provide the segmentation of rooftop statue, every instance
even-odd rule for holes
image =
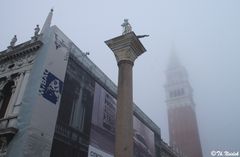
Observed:
[[[11,48],[12,47],[14,47],[17,41],[17,36],[15,34],[10,43]]]
[[[40,30],[39,25],[36,25],[36,28],[34,30],[34,36],[38,36],[38,34]]]
[[[128,23],[128,19],[124,19],[124,23],[121,25],[123,28],[123,30],[122,35],[126,34],[130,32],[132,32],[132,28],[129,22]]]

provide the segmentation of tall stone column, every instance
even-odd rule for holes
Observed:
[[[131,31],[118,37],[109,40],[105,42],[108,46],[113,52],[116,58],[119,70],[118,83],[117,107],[116,124],[115,149],[115,157],[133,157],[133,101],[132,78],[132,70],[134,63],[135,59],[144,52],[146,51],[145,49],[134,32]]]

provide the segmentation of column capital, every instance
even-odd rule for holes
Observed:
[[[108,46],[113,52],[116,58],[118,64],[121,61],[129,61],[133,63],[134,63],[135,59],[139,56],[146,51],[146,50],[134,32],[129,32],[129,33],[122,35],[106,41],[105,42]]]

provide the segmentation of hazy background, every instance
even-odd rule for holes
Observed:
[[[14,35],[17,35],[19,43],[29,40],[32,35],[36,24],[42,26],[47,15],[51,8],[54,7],[54,14],[52,24],[57,25],[79,48],[85,52],[90,52],[89,58],[98,66],[117,84],[117,71],[118,71],[115,58],[109,48],[105,45],[104,41],[120,35],[122,30],[121,26],[124,18],[128,18],[136,34],[150,34],[149,38],[140,39],[148,51],[136,60],[134,68],[134,100],[137,104],[161,129],[163,139],[168,142],[168,130],[164,88],[165,80],[165,71],[172,45],[174,45],[181,61],[188,71],[191,84],[194,90],[194,96],[201,140],[203,151],[205,157],[210,157],[210,150],[231,151],[240,151],[240,82],[240,0],[146,0],[123,0],[119,1],[109,0],[90,0],[86,1],[74,0],[42,0],[38,1],[30,0],[0,0],[0,51],[5,49]]]

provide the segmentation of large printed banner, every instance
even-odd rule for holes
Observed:
[[[100,157],[109,157],[110,154],[113,157],[114,153],[115,126],[116,108],[116,99],[111,96],[106,90],[96,83],[95,87],[94,100],[92,116],[92,122],[90,136],[90,141],[89,152],[88,157],[93,157],[94,152]],[[155,157],[155,152],[154,133],[139,120],[134,116],[133,121],[134,135],[133,140],[134,138],[134,157]]]
[[[49,157],[50,155],[52,143],[58,112],[64,81],[68,60],[69,52],[68,45],[72,42],[55,26],[49,28],[49,32],[44,32],[42,41],[44,45],[38,50],[37,55],[32,68],[29,79],[24,96],[22,102],[22,106],[19,115],[18,119],[19,131],[17,135],[13,140],[14,140],[11,144],[8,149],[9,149],[7,156],[12,157]]]
[[[155,157],[155,148],[154,137],[154,133],[147,127],[138,119],[134,116],[133,119],[134,137],[133,136],[134,142],[134,156],[137,157]]]
[[[67,64],[68,62],[69,50],[68,46],[71,41],[58,29],[56,27],[52,27],[52,31],[51,35],[47,49],[47,56],[45,62],[43,65],[43,71],[38,92],[37,101],[32,110],[32,116],[30,124],[31,131],[32,133],[29,137],[29,143],[38,143],[38,145],[32,145],[28,152],[35,151],[34,155],[33,153],[28,153],[35,156],[49,156],[51,148],[58,112],[60,102],[63,88],[63,84],[65,76]],[[36,153],[38,149],[39,153],[37,155]]]
[[[72,42],[68,38],[63,35],[56,27],[53,27],[47,53],[47,57],[43,66],[44,70],[43,71],[39,88],[38,93],[37,101],[32,111],[33,117],[32,116],[31,126],[40,130],[44,133],[52,138],[54,134],[55,127],[59,106],[62,92],[63,88],[63,83],[65,76],[67,64],[68,55],[69,51],[66,43]]]

